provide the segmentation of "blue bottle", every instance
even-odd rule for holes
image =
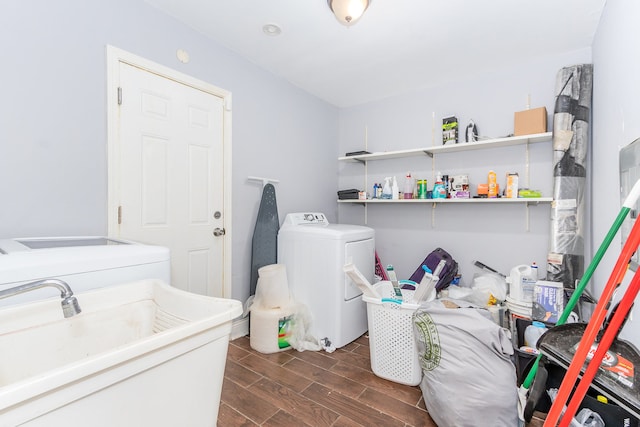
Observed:
[[[446,189],[442,179],[442,175],[439,171],[437,174],[436,182],[432,190],[432,198],[435,199],[441,199],[439,198],[445,199],[446,197]]]

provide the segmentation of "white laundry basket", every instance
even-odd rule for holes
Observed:
[[[379,377],[403,384],[414,386],[420,383],[422,376],[417,350],[413,335],[412,316],[419,305],[412,302],[414,290],[402,290],[404,300],[401,304],[384,301],[388,299],[395,299],[392,283],[388,281],[381,281],[373,286],[382,298],[367,297],[363,295],[363,299],[367,304],[367,311],[369,334],[371,367],[373,372]]]

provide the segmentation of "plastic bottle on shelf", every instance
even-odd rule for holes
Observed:
[[[386,177],[382,192],[381,198],[384,199],[391,199],[392,197],[392,193],[391,182],[390,184],[391,179],[390,177]]]
[[[399,199],[399,189],[397,181],[395,176],[393,176],[392,187],[392,199],[396,200]]]
[[[436,181],[433,188],[432,193],[432,197],[435,199],[445,199],[446,197],[446,189],[443,182],[441,171],[437,173]]]
[[[381,183],[378,183],[377,192],[377,198],[381,199],[382,198],[383,186]]]
[[[404,186],[403,197],[406,199],[413,199],[413,188],[415,187],[413,183],[413,177],[411,176],[411,172],[407,172],[407,174],[404,178]]]
[[[414,181],[410,172],[409,171],[405,177],[405,181],[403,193],[403,198],[406,199],[413,199],[414,191]]]
[[[445,189],[445,194],[444,198],[449,198],[449,176],[446,174],[445,173],[442,177],[442,181]]]
[[[537,321],[533,321],[531,325],[527,326],[525,330],[524,339],[524,345],[529,347],[536,348],[536,344],[538,340],[547,330],[547,329],[544,323]]]
[[[491,170],[490,170],[488,174],[488,197],[491,198],[497,198],[498,191],[497,190],[497,177],[495,171]]]
[[[373,187],[372,198],[373,199],[377,198],[378,192],[377,193],[378,185],[377,183],[374,183]]]
[[[539,277],[538,274],[538,267],[536,263],[537,262],[532,262],[531,267],[531,278],[533,281],[537,281]]]

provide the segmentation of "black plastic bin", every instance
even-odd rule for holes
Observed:
[[[597,413],[602,417],[606,427],[639,427],[639,420],[624,409],[613,402],[603,403],[597,400],[598,392],[591,387],[580,405],[578,411],[584,408],[588,408]],[[548,372],[548,377],[546,385],[546,389],[555,388],[559,388],[566,371],[565,369],[547,360],[543,357],[542,362],[545,366]],[[549,412],[552,403],[547,393],[545,391],[535,407],[535,410],[545,414]],[[523,371],[522,376],[518,378],[522,382],[533,365],[534,361],[533,358]]]
[[[520,347],[524,345],[524,335],[527,327],[532,324],[532,320],[529,320],[521,318],[515,318],[516,325],[516,329],[517,334],[516,341],[514,345],[514,363],[516,368],[516,372],[518,380],[518,386],[520,386],[525,377],[522,375],[530,362],[537,357],[537,355],[520,350]],[[550,329],[550,328],[554,327],[554,324],[543,322],[541,323],[545,323],[546,327]]]

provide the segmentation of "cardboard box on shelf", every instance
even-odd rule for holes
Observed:
[[[467,199],[471,198],[471,195],[469,191],[455,191],[451,193],[451,198],[463,198]]]
[[[519,181],[519,177],[518,173],[507,173],[506,182],[506,198],[518,198]]]
[[[443,119],[442,129],[443,141],[443,145],[454,144],[458,144],[458,122],[456,116],[452,116]]]
[[[547,112],[545,107],[538,108],[521,111],[514,114],[514,135],[517,136],[543,133],[547,131]]]
[[[454,175],[450,176],[451,190],[454,191],[469,191],[469,179],[467,174],[463,174],[461,175]]]
[[[488,184],[486,183],[481,183],[477,185],[477,192],[478,196],[488,196]],[[499,195],[500,189],[499,184],[496,184],[496,188]]]

